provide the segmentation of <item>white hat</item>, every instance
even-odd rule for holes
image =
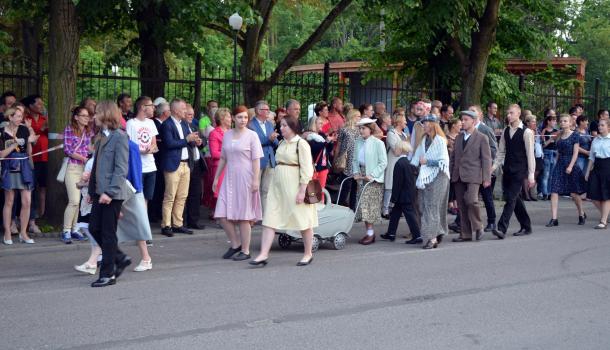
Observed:
[[[162,103],[168,104],[166,103],[168,103],[166,99],[162,97],[157,97],[153,102],[154,106],[156,107]]]
[[[364,117],[366,118],[362,118],[357,124],[359,126],[365,125],[373,123],[377,122],[376,121],[375,119],[370,119],[372,118]]]

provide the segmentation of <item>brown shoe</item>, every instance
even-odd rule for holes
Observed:
[[[359,243],[363,245],[369,245],[375,242],[375,235],[369,236],[370,235],[366,235],[361,239],[360,238]]]

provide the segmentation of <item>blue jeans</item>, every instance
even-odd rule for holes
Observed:
[[[542,186],[541,190],[543,195],[550,195],[549,181],[550,175],[556,163],[557,159],[557,150],[544,150],[544,165],[542,174],[541,178]]]

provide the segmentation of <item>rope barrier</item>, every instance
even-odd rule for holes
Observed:
[[[43,151],[35,153],[30,156],[24,157],[12,157],[0,158],[0,160],[22,160],[30,158],[36,156],[46,153],[48,153],[56,150],[63,149],[64,145],[62,144],[55,146]]]

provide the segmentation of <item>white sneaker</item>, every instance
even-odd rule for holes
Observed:
[[[96,274],[97,266],[92,266],[87,263],[83,263],[85,264],[74,266],[74,269],[80,272],[86,273],[91,275],[95,275]]]
[[[137,265],[134,269],[135,272],[141,272],[145,271],[153,269],[152,268],[152,262],[151,260],[147,261],[141,260],[138,266]]]

